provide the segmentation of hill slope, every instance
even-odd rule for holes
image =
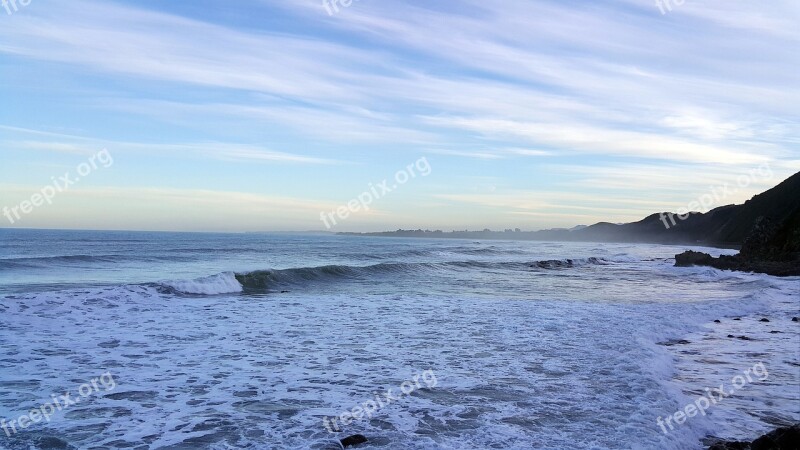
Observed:
[[[775,224],[783,224],[786,219],[800,211],[800,171],[774,188],[756,196],[741,205],[729,205],[720,207],[705,213],[692,213],[684,221],[673,213],[659,213],[651,215],[638,222],[618,225],[609,223],[599,223],[570,233],[570,237],[579,240],[666,243],[674,244],[683,243],[694,243],[710,245],[737,246],[742,244],[760,217],[767,217]]]

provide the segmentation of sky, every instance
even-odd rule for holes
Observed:
[[[800,3],[796,0],[747,1],[733,0],[547,0],[449,1],[309,0],[163,1],[5,0],[0,12],[0,227],[238,232],[291,230],[368,231],[403,229],[539,229],[596,223],[636,221],[656,211],[700,210],[741,202],[800,171]]]

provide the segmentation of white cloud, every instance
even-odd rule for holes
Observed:
[[[796,167],[800,140],[800,55],[796,51],[800,42],[800,7],[795,0],[777,0],[768,4],[725,0],[691,0],[663,17],[653,3],[634,0],[599,2],[580,8],[571,2],[511,0],[496,4],[473,0],[446,3],[360,2],[330,18],[319,3],[290,0],[264,0],[257,4],[280,8],[294,18],[280,31],[256,24],[239,30],[208,15],[207,22],[125,5],[89,0],[43,1],[0,27],[0,53],[14,65],[42,60],[57,73],[61,68],[95,95],[85,100],[75,95],[75,111],[108,112],[140,122],[191,129],[193,138],[122,136],[91,122],[74,134],[23,129],[19,124],[36,123],[29,128],[58,129],[37,124],[48,119],[22,115],[14,126],[2,126],[5,149],[78,153],[103,148],[151,156],[167,154],[200,159],[321,166],[359,162],[359,151],[419,153],[423,151],[465,158],[453,164],[497,165],[523,163],[543,171],[572,157],[574,166],[564,171],[582,192],[613,191],[614,197],[555,198],[551,192],[519,191],[526,179],[510,178],[492,195],[465,197],[440,188],[438,199],[499,208],[516,215],[584,216],[583,208],[594,208],[597,214],[622,214],[650,207],[625,201],[625,194],[647,192],[653,205],[670,204],[703,182],[728,179],[735,173],[770,161],[778,175]]]

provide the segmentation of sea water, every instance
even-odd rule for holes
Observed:
[[[700,449],[706,436],[745,440],[800,419],[800,324],[790,319],[800,315],[800,279],[674,267],[674,255],[691,247],[621,244],[409,239],[306,234],[217,234],[0,230],[0,420],[0,448],[267,449],[337,449],[339,438],[362,433],[369,441],[363,448],[400,449]],[[677,424],[673,415],[720,385],[737,390]],[[718,255],[728,250],[700,249]],[[59,397],[69,392],[72,403]]]

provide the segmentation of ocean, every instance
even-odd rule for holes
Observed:
[[[674,255],[691,247],[626,244],[409,239],[306,234],[216,234],[24,230],[0,230],[0,449],[337,449],[339,438],[362,433],[369,441],[358,448],[411,449],[701,449],[704,436],[749,440],[776,427],[800,421],[800,322],[800,279],[674,267]],[[718,255],[730,250],[692,248]]]

